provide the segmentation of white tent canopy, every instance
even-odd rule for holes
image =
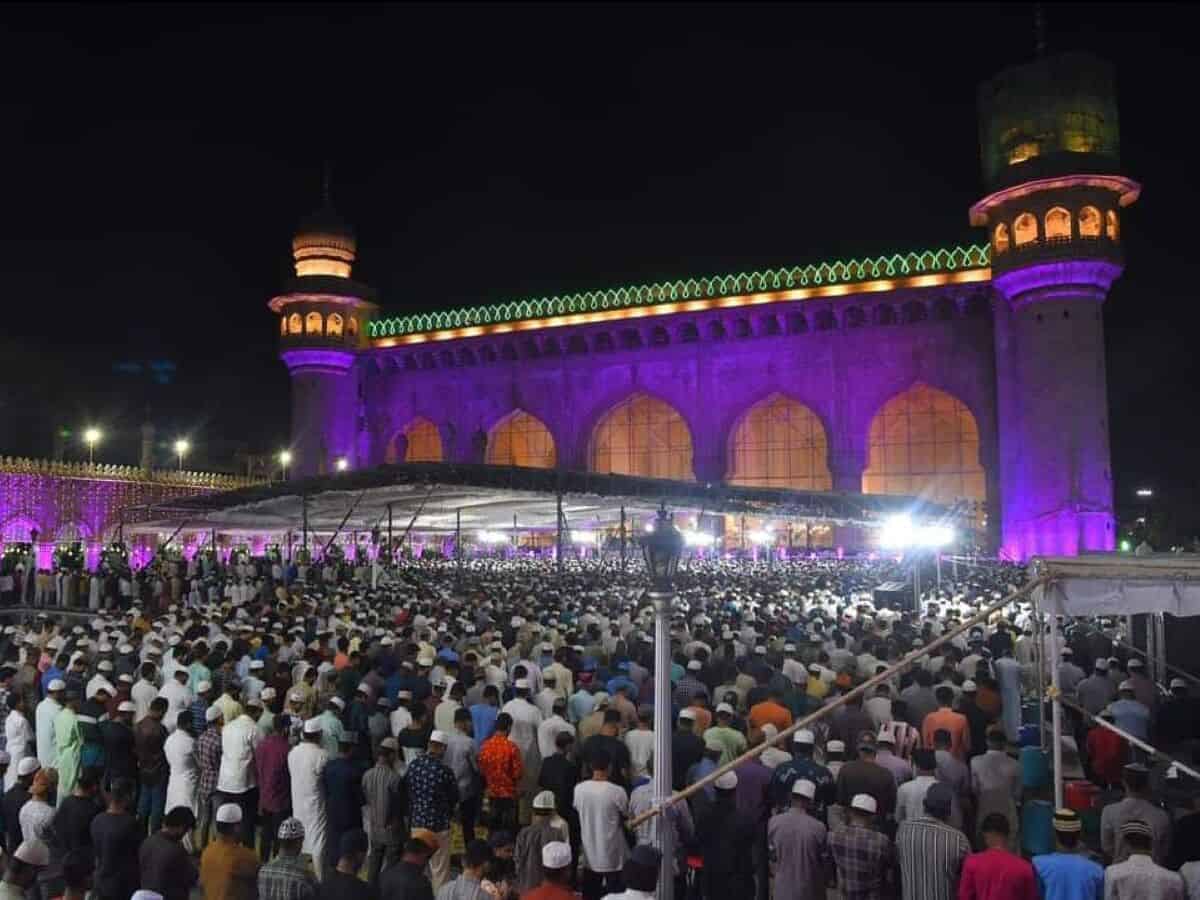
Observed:
[[[1168,613],[1175,616],[1200,615],[1200,556],[1162,554],[1149,556],[1127,556],[1101,555],[1070,558],[1035,558],[1032,563],[1034,576],[1048,576],[1047,583],[1037,588],[1033,594],[1043,612],[1053,615],[1080,616],[1122,616],[1146,613]]]

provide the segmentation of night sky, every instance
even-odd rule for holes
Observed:
[[[985,240],[967,221],[967,207],[982,194],[974,101],[977,83],[1034,53],[1033,5],[754,6],[726,6],[267,6],[7,6],[0,10],[4,184],[0,247],[5,313],[0,339],[0,453],[49,454],[54,431],[99,422],[112,436],[99,455],[108,461],[136,463],[137,428],[149,408],[167,461],[176,434],[192,437],[197,465],[229,469],[236,451],[272,452],[288,434],[288,377],[275,355],[277,327],[265,304],[290,273],[289,241],[298,220],[318,205],[323,160],[332,161],[334,203],[359,233],[358,278],[379,288],[385,310],[403,312],[671,278]],[[1128,270],[1105,307],[1112,434],[1119,503],[1147,483],[1189,530],[1197,525],[1196,335],[1200,312],[1186,265],[1194,258],[1197,188],[1190,116],[1197,81],[1189,54],[1199,16],[1187,6],[1089,4],[1046,8],[1048,48],[1091,50],[1117,63],[1124,169],[1144,184],[1143,198],[1123,218]]]

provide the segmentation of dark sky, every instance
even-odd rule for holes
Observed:
[[[359,231],[358,277],[379,288],[386,309],[405,311],[683,276],[984,240],[966,221],[967,207],[982,194],[974,103],[977,82],[1034,53],[1032,5],[739,5],[322,6],[7,6],[0,10],[0,147],[7,175],[0,218],[5,314],[0,344],[0,452],[49,453],[52,430],[99,421],[114,435],[107,458],[133,463],[137,428],[148,403],[164,443],[183,431],[193,436],[198,463],[226,465],[235,449],[273,450],[287,435],[287,382],[266,302],[288,274],[290,236],[298,219],[317,205],[322,160],[334,163],[334,203]],[[1191,7],[1142,4],[1046,7],[1049,49],[1090,49],[1118,64],[1124,166],[1146,189],[1123,223],[1129,269],[1106,305],[1114,466],[1121,496],[1148,482],[1164,497],[1196,498],[1195,339],[1200,313],[1185,266],[1194,256],[1197,196],[1191,115],[1197,84],[1189,53],[1198,17]]]

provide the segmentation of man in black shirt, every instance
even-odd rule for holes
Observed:
[[[363,867],[368,851],[368,840],[364,831],[360,829],[343,832],[340,838],[337,864],[336,868],[327,871],[318,893],[318,900],[373,900],[377,896],[374,890],[369,884],[358,879],[357,872]]]
[[[690,708],[685,708],[679,712],[676,729],[672,736],[672,771],[673,789],[677,791],[684,789],[687,785],[687,771],[702,759],[704,752],[704,740],[695,733],[694,715]]]
[[[577,858],[581,840],[579,815],[574,806],[574,790],[578,780],[578,769],[576,763],[568,757],[576,741],[572,733],[563,731],[558,733],[555,738],[556,752],[543,762],[539,775],[539,788],[554,792],[556,813],[567,822],[568,826],[570,843],[574,854],[573,858]]]
[[[139,878],[139,849],[145,831],[132,812],[134,783],[123,779],[113,783],[108,809],[94,818],[90,828],[98,862],[95,879],[95,892],[103,900],[124,900],[137,890]]]
[[[23,841],[19,818],[19,811],[30,798],[29,789],[34,777],[40,766],[35,756],[28,756],[21,760],[10,763],[17,766],[18,780],[4,795],[0,807],[3,811],[5,832],[6,850],[10,856]]]
[[[380,880],[380,896],[393,900],[435,900],[431,882],[425,874],[425,868],[436,847],[424,840],[411,836],[405,842],[401,859],[382,873]]]
[[[105,768],[104,777],[104,784],[109,785],[117,778],[135,779],[137,775],[133,729],[133,717],[136,707],[130,700],[126,699],[119,704],[116,717],[100,721],[100,731],[104,749]]]
[[[601,751],[607,754],[607,758],[611,760],[611,781],[624,790],[629,791],[629,779],[631,768],[631,758],[628,748],[618,736],[621,723],[621,711],[616,709],[607,709],[604,714],[604,720],[600,732],[584,741],[580,753],[580,762],[588,767],[594,755]]]
[[[77,849],[90,855],[93,851],[91,824],[104,808],[97,798],[99,786],[98,770],[87,768],[82,771],[71,795],[63,799],[52,819],[52,830],[51,843],[56,856],[61,857]]]
[[[182,845],[184,835],[190,833],[196,822],[196,818],[189,807],[177,806],[167,813],[163,821],[163,828],[144,841],[139,852],[141,879],[140,887],[161,894],[165,900],[187,900],[198,879],[198,869],[192,857]]]

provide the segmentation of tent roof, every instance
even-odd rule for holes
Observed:
[[[1136,556],[1110,554],[1071,558],[1037,557],[1032,562],[1033,574],[1049,576],[1051,582],[1035,590],[1035,597],[1047,613],[1075,616],[1125,615],[1147,613],[1168,613],[1178,616],[1200,615],[1200,556],[1167,554]]]
[[[126,532],[171,531],[182,523],[194,530],[215,528],[223,532],[266,533],[300,529],[305,501],[310,532],[365,531],[385,525],[390,504],[395,531],[402,531],[414,517],[417,531],[454,532],[457,512],[461,512],[463,530],[504,530],[512,528],[514,514],[521,531],[556,528],[558,496],[561,492],[567,528],[595,529],[618,522],[622,505],[629,515],[651,515],[662,501],[679,513],[731,514],[841,524],[872,525],[893,514],[906,513],[919,520],[945,516],[945,508],[910,497],[798,491],[553,470],[467,464],[409,463],[276,483],[170,501],[166,504],[130,509]]]

